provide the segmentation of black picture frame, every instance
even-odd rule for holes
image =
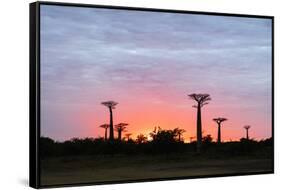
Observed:
[[[172,180],[215,177],[234,176],[246,175],[265,174],[274,173],[274,144],[273,142],[272,157],[272,171],[268,172],[256,172],[216,175],[208,175],[192,177],[179,177],[159,178],[132,180],[128,180],[104,182],[83,183],[52,185],[41,185],[40,180],[40,172],[41,168],[40,161],[40,142],[39,144],[40,136],[40,112],[41,108],[40,103],[40,5],[54,5],[64,7],[76,7],[99,8],[111,9],[140,11],[151,12],[161,12],[191,14],[207,15],[226,16],[236,17],[257,18],[261,18],[270,19],[272,23],[272,56],[271,67],[272,71],[271,75],[272,111],[272,138],[274,143],[274,16],[240,14],[226,13],[208,12],[194,11],[180,10],[160,9],[152,8],[130,7],[119,6],[103,5],[82,4],[74,3],[66,3],[52,2],[38,1],[30,4],[29,14],[30,16],[29,20],[30,50],[29,48],[30,56],[30,70],[29,83],[30,87],[29,92],[29,119],[30,123],[29,130],[29,146],[30,150],[29,155],[29,185],[34,188],[47,188],[58,187],[79,186],[88,185],[109,184],[153,181]]]

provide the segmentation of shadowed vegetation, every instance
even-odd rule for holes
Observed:
[[[117,139],[112,142],[103,140],[105,138],[86,138],[82,139],[76,138],[62,142],[57,142],[47,137],[41,137],[40,139],[41,153],[40,151],[41,158],[44,158],[60,156],[94,155],[119,154],[165,154],[173,152],[184,153],[191,153],[193,154],[196,149],[196,141],[189,143],[184,143],[183,141],[179,141],[177,136],[174,130],[165,130],[160,128],[157,132],[153,132],[149,135],[153,138],[150,142],[144,134],[139,134],[136,139],[122,140],[121,141]],[[210,134],[202,137],[202,153],[212,157],[239,156],[244,156],[267,157],[271,156],[272,146],[272,139],[260,140],[262,141],[248,140],[242,137],[240,141],[227,142],[221,143],[221,146],[217,146]]]

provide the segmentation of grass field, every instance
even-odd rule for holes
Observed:
[[[48,158],[41,161],[41,185],[52,185],[67,184],[84,183],[105,182],[125,180],[132,180],[158,178],[181,177],[193,177],[205,175],[215,175],[258,172],[272,172],[272,159],[266,158],[245,157],[227,158],[207,158],[202,156],[178,154],[179,155],[133,155],[129,156],[125,155],[101,156],[88,156],[66,157]]]

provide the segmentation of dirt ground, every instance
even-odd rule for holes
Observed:
[[[65,184],[86,183],[105,182],[125,180],[136,180],[156,178],[183,177],[192,177],[208,175],[220,175],[224,174],[229,175],[239,173],[268,172],[272,172],[272,160],[267,158],[234,158],[222,159],[195,157],[191,157],[188,155],[159,155],[155,156],[141,155],[130,156],[120,155],[116,156],[74,157],[69,157],[49,158],[41,161],[41,185],[56,185]]]

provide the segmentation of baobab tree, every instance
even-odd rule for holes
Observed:
[[[107,140],[107,129],[108,129],[110,125],[108,124],[104,124],[99,126],[99,127],[103,128],[105,131],[104,139]]]
[[[246,129],[246,139],[249,140],[249,135],[248,130],[249,130],[251,126],[250,125],[246,125],[247,126],[244,126],[245,131]]]
[[[125,138],[126,136],[128,142],[130,139],[130,135],[131,137],[132,133],[127,133],[126,135],[125,133]]]
[[[223,118],[217,117],[219,118],[214,118],[213,121],[215,121],[217,123],[218,127],[218,132],[217,143],[220,144],[221,142],[221,123],[228,120],[226,119],[228,118]]]
[[[125,131],[126,127],[128,124],[126,123],[120,123],[116,125],[115,124],[115,129],[118,133],[118,140],[121,141],[122,137],[122,132]]]
[[[174,131],[178,138],[178,141],[181,141],[181,136],[185,131],[186,133],[186,130],[178,128],[175,128]]]
[[[101,104],[109,108],[110,116],[110,123],[109,127],[110,129],[109,140],[112,141],[114,140],[114,136],[113,125],[113,117],[112,110],[116,108],[114,107],[119,103],[112,101],[105,101],[107,102],[102,102]]]
[[[197,94],[193,93],[195,94],[189,94],[188,96],[192,99],[196,101],[196,104],[192,106],[195,108],[197,108],[197,152],[199,153],[201,151],[202,139],[202,128],[201,113],[201,109],[203,106],[208,104],[211,99],[209,94]]]

